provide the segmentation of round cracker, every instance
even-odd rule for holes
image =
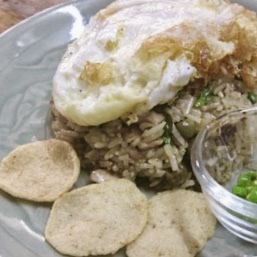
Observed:
[[[19,146],[14,150],[5,158],[0,162],[0,189],[15,197],[38,202],[52,202],[65,192],[69,191],[77,180],[80,172],[80,161],[75,151],[68,142],[52,139],[51,140],[39,141],[24,145]]]
[[[149,209],[149,218],[146,228],[136,241],[131,244],[127,247],[127,255],[130,257],[140,257],[144,256],[151,257],[157,257],[161,256],[166,257],[176,257],[180,256],[187,257],[193,256],[203,248],[207,241],[214,233],[216,224],[216,220],[209,209],[207,204],[202,194],[186,190],[177,190],[175,191],[169,191],[156,195],[150,200]]]
[[[65,194],[54,203],[45,231],[45,235],[48,242],[61,253],[74,256],[104,255],[116,253],[120,249],[137,238],[140,234],[145,226],[147,221],[147,199],[132,182],[124,179],[117,179],[84,187]]]

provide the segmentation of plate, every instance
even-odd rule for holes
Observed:
[[[49,101],[51,97],[52,83],[52,78],[68,43],[75,39],[81,33],[84,24],[88,22],[89,18],[102,8],[112,2],[111,0],[84,0],[75,1],[49,9],[34,16],[2,34],[0,38],[0,136],[0,159],[4,157],[8,152],[20,144],[51,137],[49,125]],[[34,205],[30,203],[17,200],[1,192],[0,197],[0,257],[33,257],[40,256],[54,257],[61,256],[49,245],[45,241],[43,233],[51,205],[41,204]],[[257,246],[246,243],[237,238],[219,226],[214,236],[199,255],[199,257],[236,257],[257,256]],[[257,11],[257,1],[238,1]],[[88,179],[83,171],[76,186],[86,185]],[[124,257],[125,253],[121,252],[114,257]]]

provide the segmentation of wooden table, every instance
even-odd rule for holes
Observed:
[[[65,2],[65,0],[0,0],[0,33],[11,26],[41,10],[59,3]]]

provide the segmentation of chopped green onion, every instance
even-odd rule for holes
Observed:
[[[232,188],[232,193],[251,202],[256,203],[257,203],[257,172],[252,170],[245,172],[240,175],[237,180],[237,184]]]
[[[239,178],[239,179],[243,177],[245,177],[249,179],[251,181],[253,181],[257,179],[257,172],[253,171],[249,171],[247,172],[246,172],[240,175]]]
[[[209,103],[213,96],[213,91],[210,89],[209,88],[205,88],[201,93],[199,97],[196,101],[194,105],[197,109],[198,108],[202,107],[208,104]]]
[[[173,123],[171,118],[170,115],[166,114],[165,116],[166,120],[166,124],[164,128],[164,132],[163,137],[164,144],[172,144],[172,133]]]
[[[246,199],[251,202],[256,203],[257,203],[257,187],[253,187],[253,188],[249,194],[247,195]]]
[[[250,177],[246,174],[243,174],[239,176],[237,184],[239,185],[237,186],[244,186],[242,187],[250,186],[252,183],[252,181]]]
[[[252,104],[256,104],[257,102],[257,95],[253,92],[248,92],[248,98],[251,102]]]
[[[254,186],[250,186],[246,187],[247,190],[247,194],[248,194],[252,191],[253,187]]]
[[[247,197],[247,193],[248,193],[246,188],[245,187],[235,186],[232,188],[232,193],[240,197],[245,198]]]

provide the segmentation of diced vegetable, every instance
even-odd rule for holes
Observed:
[[[253,92],[248,92],[248,98],[251,102],[252,104],[256,104],[257,102],[257,95]]]
[[[209,88],[205,88],[201,93],[199,97],[196,101],[194,105],[197,109],[198,108],[202,107],[208,104],[214,95],[212,90]]]
[[[185,139],[190,139],[194,137],[197,133],[197,130],[195,122],[194,122],[190,120],[186,119],[186,120],[181,121],[177,123],[176,124],[177,128],[181,134]]]

